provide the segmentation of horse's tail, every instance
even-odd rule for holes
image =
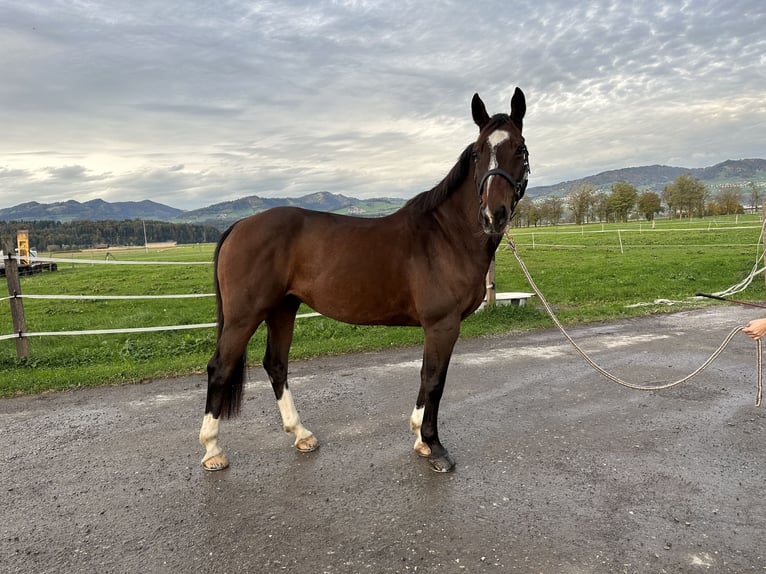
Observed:
[[[217,243],[214,253],[213,261],[214,277],[214,286],[216,302],[216,316],[217,330],[216,343],[220,339],[222,332],[224,319],[222,305],[222,300],[218,275],[219,256],[222,245],[233,229],[233,224],[223,232]]]
[[[221,395],[221,410],[220,417],[225,418],[232,418],[239,413],[246,376],[246,352],[243,352],[225,383],[225,387]],[[218,346],[223,331],[224,321],[223,307],[218,272],[219,255],[222,245],[233,229],[233,224],[222,234],[215,249],[213,262],[214,272],[214,283],[216,302],[216,315],[217,329],[216,342]],[[210,376],[210,365],[208,371]],[[218,356],[218,349],[215,354]]]

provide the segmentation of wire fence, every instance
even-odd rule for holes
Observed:
[[[760,218],[758,224],[740,224],[738,218],[734,224],[712,221],[706,226],[695,226],[693,221],[684,226],[664,226],[656,227],[652,224],[634,226],[629,228],[600,225],[602,229],[595,229],[581,225],[579,229],[533,230],[509,230],[508,242],[505,249],[512,249],[514,245],[532,248],[567,249],[615,249],[618,245],[621,253],[625,253],[626,246],[631,249],[686,248],[755,248],[755,260],[749,274],[739,282],[712,295],[723,297],[728,297],[744,291],[756,277],[766,272],[766,248],[764,248],[764,235],[766,231],[766,219]],[[650,242],[627,244],[623,239],[623,235],[637,234],[647,236],[659,233],[672,233],[701,232],[705,233],[716,232],[721,233],[758,230],[759,234],[755,242],[725,243],[720,242],[700,244],[680,243],[675,244]],[[606,234],[617,234],[617,245],[602,245],[566,243],[550,243],[537,241],[538,236],[574,236],[603,235]],[[519,241],[519,238],[527,238],[529,242]]]
[[[652,249],[678,247],[712,247],[708,244],[691,245],[687,243],[681,244],[655,244],[625,243],[623,235],[689,232],[734,231],[760,230],[760,235],[755,243],[715,243],[716,247],[728,248],[735,247],[752,247],[761,248],[763,244],[763,225],[721,225],[711,221],[707,226],[655,227],[650,225],[627,228],[602,227],[602,229],[580,228],[549,230],[526,230],[515,228],[510,231],[519,247],[567,249],[594,248],[594,245],[540,241],[541,237],[556,237],[616,234],[616,244],[623,253],[626,247]],[[215,328],[216,322],[190,324],[67,331],[42,331],[38,332],[23,330],[14,333],[0,334],[0,341],[17,338],[138,333]],[[0,302],[16,299],[79,300],[105,301],[110,300],[135,300],[190,299],[215,297],[215,293],[196,293],[153,295],[24,295],[19,293],[0,298]],[[212,265],[211,261],[160,261],[118,260],[113,258],[99,259],[66,258],[54,257],[36,257],[33,262],[53,264],[120,265],[145,266],[168,265]],[[742,282],[716,294],[726,296],[744,290],[757,275],[764,272],[764,251],[759,249],[751,272]],[[297,319],[321,316],[318,312],[298,314]],[[21,257],[8,255],[8,259],[21,262]]]
[[[139,261],[127,260],[107,259],[99,260],[89,259],[67,258],[35,257],[33,261],[44,263],[72,263],[114,265],[205,265],[211,265],[211,261],[164,261],[160,260],[154,261]],[[17,256],[12,256],[12,258],[18,261],[21,259]]]
[[[13,339],[37,337],[95,335],[139,333],[215,328],[217,323],[213,322],[192,324],[145,327],[98,329],[67,331],[31,331],[21,330],[14,333],[0,334],[0,341]],[[5,297],[0,297],[0,302],[29,299],[79,301],[140,300],[191,299],[215,297],[215,293],[204,293],[152,295],[90,295],[86,294],[78,295],[49,295],[16,293]],[[201,262],[197,261],[188,262],[174,261],[126,261],[110,259],[104,260],[40,257],[36,257],[34,262],[49,263],[70,263],[96,265],[211,265],[210,261]],[[307,318],[321,316],[318,312],[297,314],[297,318]],[[20,256],[9,256],[18,263],[22,261]]]
[[[527,230],[513,229],[509,232],[514,238],[515,244],[519,247],[565,249],[604,249],[608,250],[618,248],[623,252],[626,248],[635,249],[649,249],[686,247],[691,248],[712,247],[706,243],[692,244],[688,243],[644,242],[634,241],[630,243],[625,239],[635,235],[647,237],[656,234],[672,233],[679,234],[690,232],[714,232],[725,233],[739,231],[757,230],[762,231],[762,225],[719,225],[711,222],[707,227],[661,227],[653,228],[651,225],[625,228],[621,227],[603,227],[599,229],[586,228],[582,225],[577,228],[549,230]],[[615,235],[615,242],[611,244],[576,243],[572,240],[574,236],[586,237]],[[758,247],[761,242],[760,238],[757,242],[744,242],[731,243],[716,242],[715,248]],[[558,242],[549,240],[556,237],[567,239]]]

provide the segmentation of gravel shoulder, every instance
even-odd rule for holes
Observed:
[[[407,420],[417,393],[421,350],[416,348],[293,362],[290,382],[302,419],[323,444],[315,453],[299,454],[281,428],[276,403],[263,371],[252,368],[241,417],[221,424],[221,439],[233,465],[220,473],[207,473],[199,466],[202,450],[196,439],[204,408],[205,380],[202,376],[0,400],[0,454],[2,460],[0,569],[19,573],[68,572],[517,572],[598,573],[635,572],[762,572],[766,569],[765,410],[755,407],[756,346],[741,334],[711,367],[688,384],[661,392],[638,392],[616,386],[590,369],[554,328],[522,334],[460,341],[454,353],[440,415],[440,436],[459,465],[453,474],[438,475],[414,454]],[[632,382],[664,382],[685,376],[706,360],[732,328],[753,317],[746,309],[718,305],[702,310],[577,327],[571,334],[603,367]]]

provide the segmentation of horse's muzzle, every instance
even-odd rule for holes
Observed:
[[[523,195],[526,187],[526,174],[521,180],[517,181],[506,170],[495,168],[487,171],[478,183],[479,198],[483,198],[485,190],[485,185],[490,186],[494,185],[493,177],[497,175],[500,181],[504,181],[511,188],[507,191],[500,189],[497,194],[505,197],[503,203],[491,205],[489,198],[491,191],[487,189],[487,201],[482,200],[482,206],[480,211],[483,229],[487,235],[502,235],[510,223],[516,205]],[[506,205],[505,201],[510,201],[510,205]]]
[[[513,208],[509,209],[506,206],[502,205],[491,211],[486,205],[481,211],[481,220],[484,233],[491,236],[500,235],[504,234],[510,222],[513,211]]]

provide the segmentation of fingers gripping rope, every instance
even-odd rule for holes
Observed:
[[[592,360],[588,354],[580,347],[566,331],[532,278],[526,266],[521,258],[511,237],[507,236],[510,247],[530,285],[554,323],[565,337],[592,368],[612,382],[631,389],[645,391],[656,391],[670,388],[689,381],[703,371],[718,358],[731,341],[741,330],[742,326],[734,328],[727,336],[722,343],[702,365],[690,374],[683,378],[672,382],[653,385],[647,385],[631,383],[617,377],[604,369]],[[762,341],[757,339],[757,388],[755,406],[761,406],[763,386],[762,365]]]

